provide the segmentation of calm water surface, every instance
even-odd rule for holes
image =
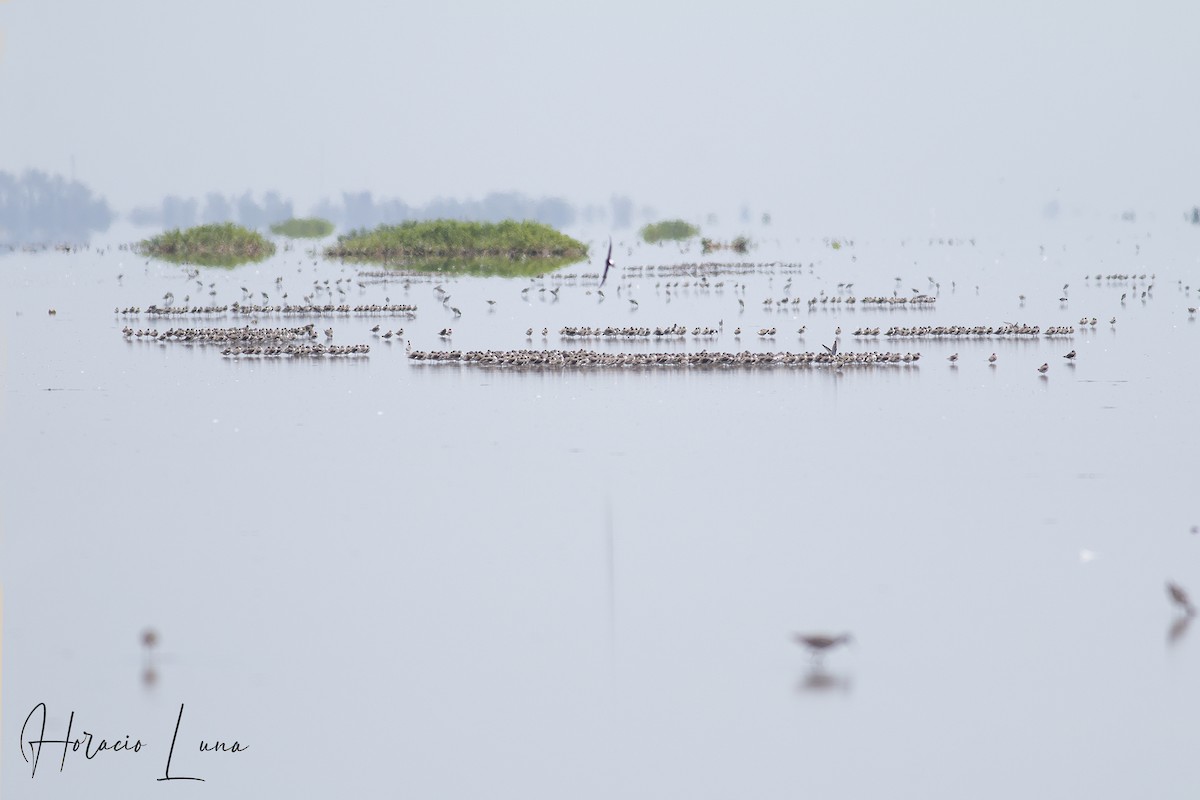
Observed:
[[[602,302],[592,279],[438,278],[357,286],[356,269],[286,251],[264,263],[199,274],[116,250],[0,254],[0,523],[4,640],[0,784],[6,797],[302,796],[474,798],[1197,797],[1200,640],[1166,598],[1168,578],[1200,595],[1197,396],[1197,231],[1173,221],[961,241],[862,238],[835,252],[818,239],[769,238],[741,261],[764,267],[697,278],[628,268],[734,260],[622,243]],[[840,348],[922,352],[918,365],[841,369],[519,371],[409,362],[404,349],[581,347],[556,333],[562,325],[712,326],[724,323],[718,339],[585,342],[602,350],[820,350],[842,328]],[[114,315],[114,307],[160,303],[164,293],[230,304],[247,289],[297,301],[323,279],[348,279],[329,302],[417,304],[417,318],[259,318],[260,326],[331,324],[336,344],[370,343],[369,358],[310,360],[223,358],[219,347],[125,340],[121,327],[168,329],[176,321]],[[61,738],[73,710],[75,734],[143,740],[143,752],[66,757],[46,746],[35,779],[21,756],[21,723],[38,702],[48,704],[47,738]],[[996,324],[1076,325],[1072,338],[855,341],[855,327]],[[762,305],[763,299],[830,297],[842,295],[938,294],[934,309]],[[852,631],[855,641],[815,666],[792,633]],[[180,704],[186,704],[171,772],[207,781],[160,785]],[[153,687],[142,684],[144,628],[158,630]],[[199,740],[248,744],[243,754],[199,753]],[[231,327],[251,320],[220,316],[181,324]],[[389,344],[369,332],[374,324],[406,332]],[[1111,273],[1147,275],[1145,280],[1095,280]]]

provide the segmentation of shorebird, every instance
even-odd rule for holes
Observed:
[[[953,364],[957,361],[959,357],[957,353],[954,353],[947,357],[947,360]]]
[[[615,264],[612,257],[613,246],[611,236],[609,244],[608,253],[606,257],[604,270],[601,282],[599,286],[602,287],[606,280],[609,269]]]
[[[989,364],[994,364],[997,360],[997,356],[994,352],[989,356],[988,360]]]
[[[1070,360],[1074,360],[1076,357],[1076,352],[1074,349],[1064,356],[1064,358]]]
[[[844,633],[839,635],[819,634],[796,634],[792,636],[796,643],[807,647],[810,651],[814,660],[819,660],[826,652],[839,645],[848,643],[853,639],[849,633]]]
[[[1049,367],[1048,368],[1048,363],[1044,363],[1038,368],[1038,372],[1044,374],[1048,371]]]
[[[1170,598],[1176,605],[1180,606],[1189,617],[1194,616],[1196,612],[1186,592],[1177,584],[1169,580],[1166,584],[1167,591]]]

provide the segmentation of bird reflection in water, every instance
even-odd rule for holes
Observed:
[[[819,664],[814,664],[802,677],[797,686],[797,691],[804,693],[831,693],[837,691],[844,693],[849,693],[851,689],[851,680],[847,674],[830,672]]]
[[[1173,646],[1183,639],[1187,633],[1194,617],[1189,615],[1182,615],[1175,619],[1169,627],[1167,635],[1167,642],[1169,646]]]

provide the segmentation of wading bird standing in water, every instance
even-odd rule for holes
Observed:
[[[846,633],[838,635],[818,634],[802,634],[796,633],[793,638],[796,643],[809,649],[814,661],[819,662],[826,652],[839,645],[850,642],[852,638],[850,634]]]
[[[604,285],[609,270],[614,264],[612,256],[613,246],[611,236],[610,238],[609,247],[601,282],[600,287]]]
[[[1196,611],[1184,589],[1180,586],[1172,581],[1168,581],[1166,585],[1168,594],[1171,601],[1182,609],[1188,617],[1195,616]]]

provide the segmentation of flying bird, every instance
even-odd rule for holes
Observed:
[[[614,264],[612,256],[613,246],[611,236],[610,238],[609,247],[601,282],[600,287],[604,285],[609,270]]]

